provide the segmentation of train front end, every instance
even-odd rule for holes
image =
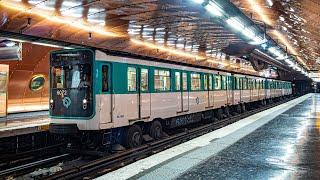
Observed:
[[[50,108],[50,132],[60,134],[76,134],[80,130],[84,130],[97,129],[94,124],[98,124],[93,121],[95,113],[95,109],[94,106],[95,102],[93,81],[94,73],[94,52],[87,49],[78,49],[76,50],[69,50],[55,51],[51,53],[50,66],[50,98],[49,102]]]

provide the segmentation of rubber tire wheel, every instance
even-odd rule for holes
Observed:
[[[241,105],[239,103],[236,107],[236,111],[239,115],[240,114],[242,113]]]
[[[162,126],[160,122],[156,120],[157,121],[153,121],[150,126],[149,133],[149,134],[154,140],[158,140],[161,139],[162,135],[163,135]]]
[[[242,113],[246,112],[246,107],[244,103],[242,103],[241,106],[241,111]]]
[[[143,138],[142,136],[142,132],[141,128],[137,125],[133,125],[129,126],[126,132],[125,141],[124,145],[128,148],[132,148],[139,147],[142,143]]]
[[[217,110],[217,113],[215,113],[218,120],[222,120],[223,118],[223,110],[221,108]]]
[[[230,117],[231,116],[230,111],[230,110],[229,106],[226,106],[224,110],[224,112],[226,116],[226,117]]]

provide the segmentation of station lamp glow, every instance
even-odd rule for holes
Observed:
[[[238,31],[240,31],[244,30],[245,27],[239,18],[235,17],[232,17],[226,20],[227,24],[233,28],[234,29]]]
[[[275,47],[271,47],[267,50],[274,55],[275,53],[276,55],[277,48]]]
[[[195,3],[200,4],[204,3],[204,0],[193,0]]]
[[[255,37],[255,32],[250,28],[246,27],[243,31],[242,34],[243,32],[243,36],[244,35],[250,39],[254,39],[256,36]]]
[[[215,3],[211,1],[205,6],[205,9],[215,16],[221,17],[223,14],[223,10]]]
[[[258,36],[256,36],[254,37],[252,42],[249,43],[253,45],[258,45],[262,44],[266,42],[266,39],[264,37]]]
[[[270,7],[272,7],[274,3],[273,2],[272,0],[265,0],[266,4]]]

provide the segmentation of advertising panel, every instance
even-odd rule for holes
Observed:
[[[0,117],[3,117],[7,115],[7,107],[8,91],[9,69],[9,65],[0,64]]]

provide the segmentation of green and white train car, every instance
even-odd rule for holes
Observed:
[[[142,142],[142,134],[148,134],[155,139],[160,139],[163,128],[173,128],[205,120],[214,120],[221,119],[232,111],[240,113],[245,110],[245,106],[254,103],[264,103],[269,99],[285,96],[292,94],[290,82],[281,81],[213,70],[175,64],[122,57],[110,56],[100,50],[76,49],[72,50],[56,51],[51,53],[50,88],[50,116],[51,120],[50,129],[51,133],[74,135],[89,138],[84,142],[95,142],[103,144],[119,143],[129,147],[139,146]]]

